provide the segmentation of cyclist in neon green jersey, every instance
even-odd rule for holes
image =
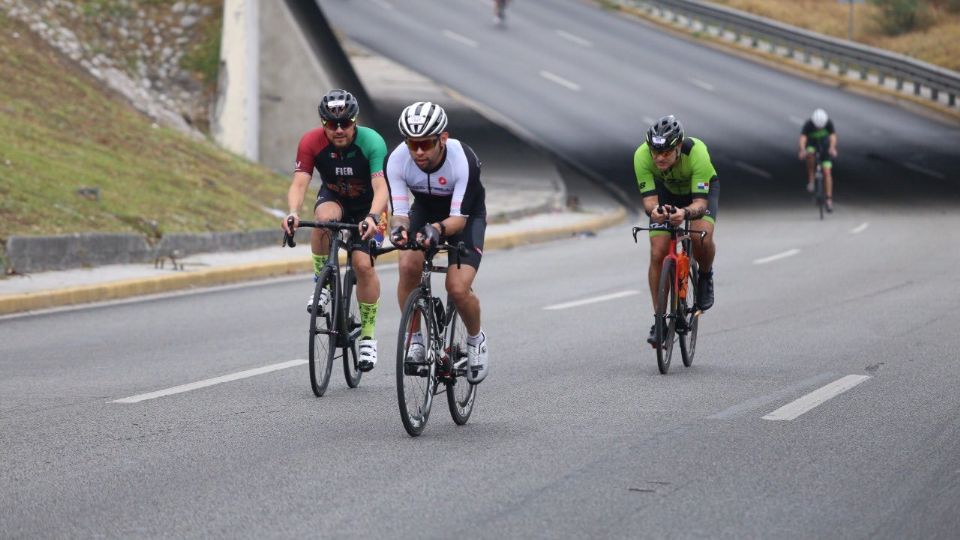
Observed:
[[[715,257],[714,229],[717,216],[719,195],[719,180],[705,144],[699,139],[684,136],[683,126],[672,114],[661,118],[647,130],[645,140],[634,153],[634,168],[645,212],[650,218],[650,228],[662,228],[667,223],[680,227],[687,218],[691,219],[690,229],[707,232],[706,237],[694,236],[692,240],[693,255],[700,267],[699,281],[696,288],[696,305],[704,311],[712,307],[714,300],[712,265]],[[649,233],[651,251],[648,277],[652,300],[656,303],[656,290],[660,277],[661,267],[669,246],[669,233],[665,230],[654,230]],[[648,342],[656,346],[655,324],[651,329]],[[671,205],[679,210],[671,214],[663,211],[663,205]]]
[[[799,158],[807,162],[807,191],[811,193],[814,191],[815,160],[818,152],[820,158],[823,174],[826,211],[833,212],[832,196],[833,192],[832,163],[831,158],[837,157],[837,135],[832,121],[822,108],[818,108],[804,124],[799,140]]]

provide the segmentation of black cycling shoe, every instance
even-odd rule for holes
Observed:
[[[649,335],[647,341],[652,347],[656,348],[658,344],[656,324],[651,326]]]
[[[708,273],[700,272],[696,292],[697,306],[703,311],[707,310],[713,305],[714,301],[713,272]]]

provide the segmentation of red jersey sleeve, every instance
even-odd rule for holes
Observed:
[[[299,143],[296,157],[295,172],[303,172],[312,175],[313,173],[315,156],[327,145],[327,141],[326,136],[322,128],[316,128],[304,134]]]

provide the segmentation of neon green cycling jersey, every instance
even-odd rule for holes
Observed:
[[[634,170],[642,197],[656,195],[658,184],[668,192],[675,195],[696,198],[704,198],[708,196],[711,181],[717,177],[717,173],[711,161],[706,145],[699,139],[689,137],[684,139],[678,159],[668,170],[662,171],[656,166],[646,143],[642,144],[634,153]]]

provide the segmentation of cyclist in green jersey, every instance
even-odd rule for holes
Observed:
[[[833,212],[832,195],[833,191],[832,164],[831,158],[837,157],[837,135],[833,123],[824,109],[818,107],[804,124],[799,140],[799,158],[806,161],[808,178],[807,191],[811,193],[814,191],[815,161],[818,151],[822,167],[824,180],[825,204],[828,212]]]
[[[689,218],[691,230],[707,232],[702,241],[699,235],[692,238],[693,255],[700,267],[699,280],[696,289],[696,305],[704,311],[712,307],[714,300],[712,265],[715,257],[714,229],[717,216],[719,195],[719,180],[705,144],[699,139],[684,136],[683,126],[672,114],[661,118],[646,131],[645,142],[634,152],[634,168],[645,212],[650,218],[650,228],[665,228],[667,223],[681,227],[685,219]],[[665,230],[654,230],[649,233],[651,251],[648,277],[652,300],[656,303],[656,289],[660,279],[661,267],[669,246],[669,232]],[[648,342],[656,346],[655,324],[651,329]],[[670,214],[670,207],[676,210]]]

